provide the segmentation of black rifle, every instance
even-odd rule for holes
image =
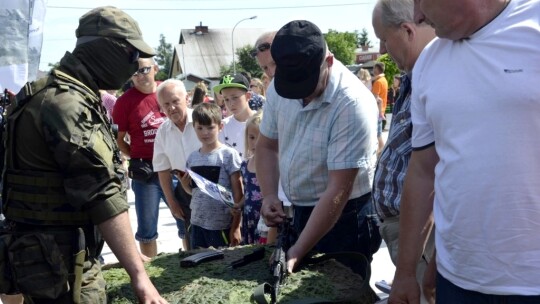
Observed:
[[[273,261],[271,267],[271,271],[273,276],[273,280],[271,288],[271,303],[277,303],[277,297],[279,293],[280,285],[284,283],[288,274],[287,263],[287,257],[286,255],[289,249],[292,245],[292,239],[296,234],[291,226],[292,218],[292,206],[284,206],[284,211],[288,217],[278,226],[278,237],[275,249],[273,255]]]

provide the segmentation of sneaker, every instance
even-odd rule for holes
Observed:
[[[381,291],[387,294],[390,294],[391,290],[391,283],[389,283],[384,280],[376,282],[375,281],[375,286]]]

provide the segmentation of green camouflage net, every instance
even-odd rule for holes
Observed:
[[[157,257],[145,266],[152,281],[163,297],[172,304],[177,303],[203,304],[212,303],[256,303],[250,299],[256,286],[266,282],[271,283],[269,260],[272,251],[271,247],[266,247],[266,258],[236,269],[229,268],[230,263],[253,251],[257,246],[244,246],[224,250],[224,259],[204,263],[192,268],[180,268],[180,260],[197,252],[182,252],[178,254],[164,254]],[[374,303],[374,294],[362,295],[358,294],[363,279],[348,268],[333,260],[329,260],[314,265],[306,266],[301,270],[290,275],[282,286],[278,298],[279,303],[286,303],[301,299],[326,299],[331,302],[350,303]],[[128,275],[123,268],[113,268],[104,271],[104,275],[107,282],[108,303],[137,303],[136,299],[132,291]]]

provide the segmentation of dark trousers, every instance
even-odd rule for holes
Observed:
[[[371,262],[374,253],[378,250],[382,240],[377,225],[376,217],[370,200],[371,194],[369,193],[360,197],[349,200],[336,224],[316,245],[313,249],[318,252],[325,253],[349,251],[362,253]],[[293,226],[299,235],[305,226],[312,212],[314,207],[306,207],[294,206],[294,213]],[[366,265],[359,264],[357,260],[353,260],[346,258],[342,258],[338,261],[351,268],[356,273],[364,277],[366,272]]]
[[[504,295],[498,295],[484,294],[479,292],[467,290],[459,287],[450,282],[438,273],[437,275],[436,288],[436,300],[437,304],[455,304],[453,303],[467,304],[536,304],[540,303],[540,295],[534,296]]]
[[[191,200],[191,196],[183,189],[179,181],[177,186],[174,190],[174,194],[176,199],[177,199],[184,214],[184,218],[185,232],[186,230],[185,237],[189,248],[184,248],[185,252],[191,250],[190,231],[191,222],[190,224],[191,213],[190,204]]]
[[[190,231],[190,237],[191,245],[192,249],[197,249],[213,247],[216,248],[228,247],[229,243],[229,229],[219,230],[211,230],[205,229],[196,225],[192,225]]]

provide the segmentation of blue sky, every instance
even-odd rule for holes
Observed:
[[[106,1],[102,0],[48,0],[44,26],[44,37],[40,66],[40,70],[48,70],[48,63],[54,63],[60,60],[65,51],[71,51],[75,44],[75,30],[78,25],[78,18],[92,8],[104,5],[111,5],[126,10],[131,16],[137,20],[142,30],[144,39],[153,47],[158,47],[160,34],[164,34],[168,43],[174,44],[178,42],[181,29],[192,29],[201,22],[210,28],[233,28],[236,23],[242,19],[257,15],[257,19],[242,21],[236,28],[249,27],[276,30],[291,20],[300,19],[305,19],[317,24],[324,33],[330,29],[353,32],[355,30],[361,31],[363,27],[368,30],[372,43],[378,47],[378,41],[375,36],[371,24],[371,14],[376,0],[299,0],[295,1],[287,0],[258,1],[236,0],[231,1],[217,0],[114,0]]]

